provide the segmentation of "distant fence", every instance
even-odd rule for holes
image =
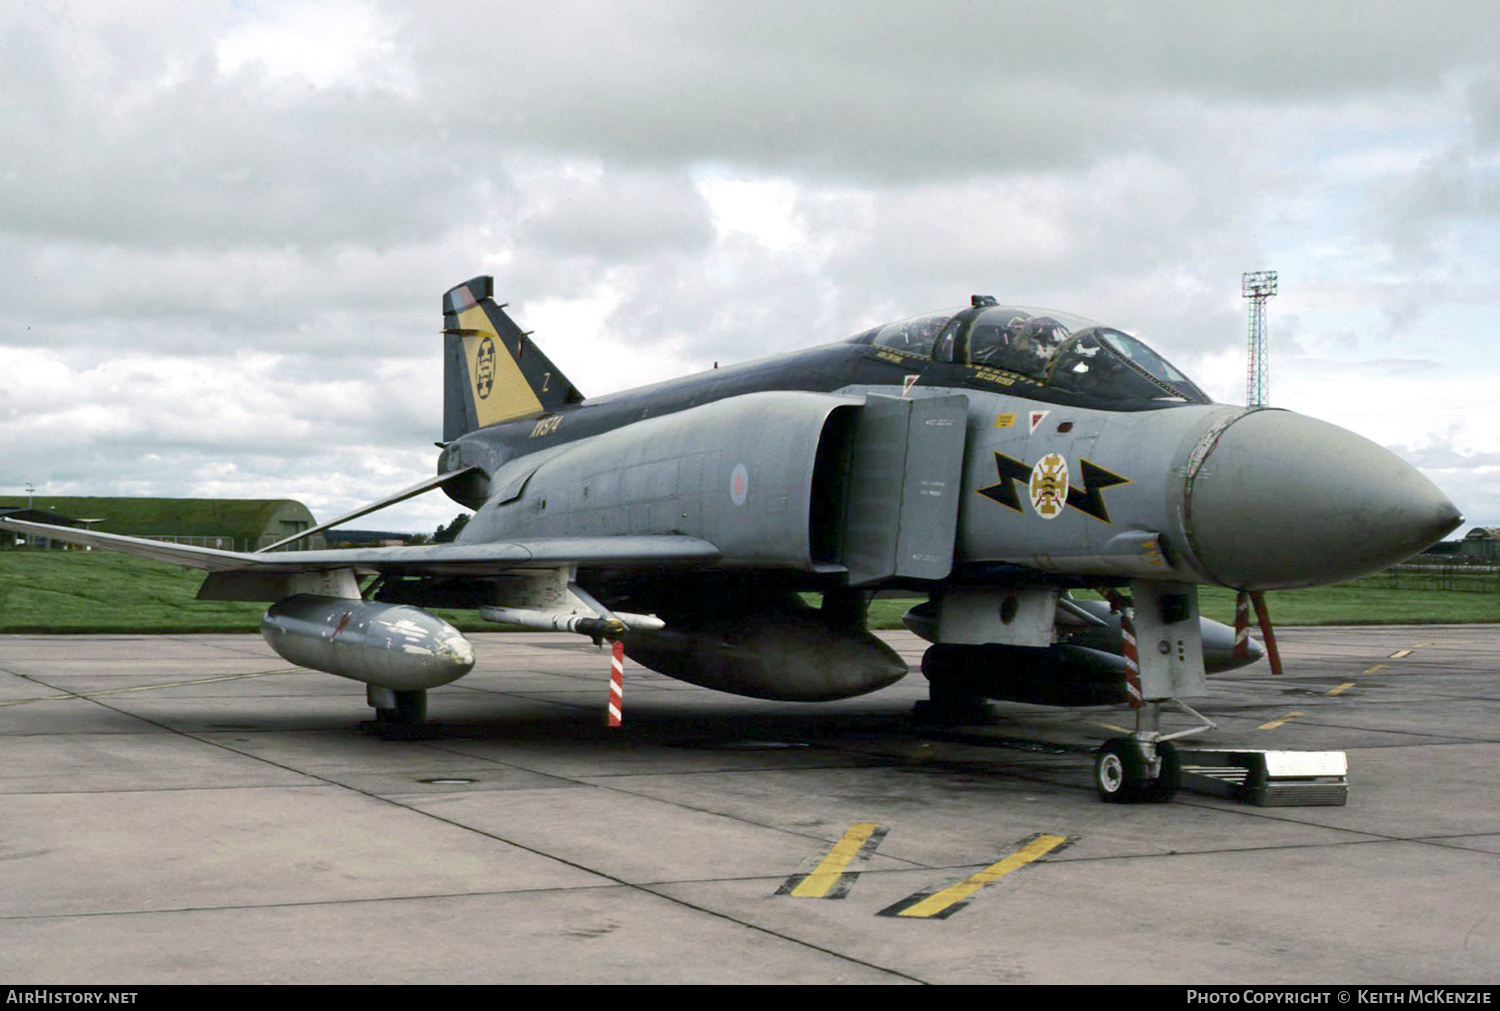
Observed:
[[[212,548],[229,551],[253,552],[274,543],[275,539],[268,536],[253,538],[222,536],[147,536],[143,539],[170,543]],[[38,534],[17,535],[15,547],[21,549],[46,550],[68,547],[63,543]]]
[[[1384,588],[1410,590],[1437,590],[1467,592],[1500,593],[1500,566],[1492,565],[1414,563],[1402,563],[1368,578]]]
[[[238,538],[226,536],[149,536],[145,539],[194,546],[211,548],[228,551],[254,552],[271,545],[284,538],[263,535],[258,538]],[[321,535],[314,535],[308,539],[288,545],[288,549],[315,547],[323,547],[326,543]]]
[[[227,536],[148,536],[144,539],[230,551],[255,551],[272,542],[266,538],[238,538]]]

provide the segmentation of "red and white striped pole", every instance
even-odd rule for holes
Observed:
[[[1233,656],[1239,659],[1244,659],[1248,653],[1250,598],[1249,590],[1242,590],[1237,592],[1235,611],[1235,623],[1234,627],[1235,635]]]
[[[613,640],[612,647],[610,697],[608,706],[607,727],[619,727],[622,723],[623,693],[623,668],[624,650],[622,640]]]
[[[1142,707],[1144,702],[1140,680],[1138,650],[1132,616],[1133,608],[1120,594],[1112,589],[1106,588],[1102,592],[1110,604],[1112,610],[1120,614],[1124,657],[1126,664],[1126,684],[1127,700],[1131,708],[1138,709]]]
[[[1126,666],[1126,686],[1129,705],[1136,710],[1143,706],[1143,695],[1140,681],[1138,651],[1132,616],[1132,608],[1126,608],[1121,611],[1122,622],[1121,626]]]

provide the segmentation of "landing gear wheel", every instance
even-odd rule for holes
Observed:
[[[1094,781],[1101,800],[1107,803],[1133,803],[1141,800],[1145,781],[1145,761],[1137,745],[1128,739],[1114,738],[1105,742],[1097,752],[1094,765]]]
[[[1164,803],[1173,800],[1179,788],[1181,776],[1180,757],[1171,743],[1156,744],[1156,751],[1161,763],[1159,774],[1154,778],[1149,777],[1149,763],[1139,742],[1124,738],[1114,738],[1105,742],[1096,754],[1094,769],[1095,785],[1101,799],[1108,803]]]
[[[971,647],[948,645],[934,645],[926,650],[920,667],[929,684],[929,699],[915,702],[912,719],[919,725],[945,726],[989,725],[995,722],[995,711],[983,694],[977,690],[966,675],[965,658],[973,652]]]
[[[431,740],[442,736],[441,728],[426,721],[426,690],[392,691],[385,700],[396,702],[394,707],[376,706],[376,719],[359,722],[359,726],[362,731],[389,741]]]
[[[933,681],[929,686],[929,700],[918,700],[913,706],[912,718],[916,724],[928,726],[980,726],[993,724],[995,720],[995,710],[985,698],[945,688],[942,682]]]
[[[1170,743],[1158,743],[1155,748],[1161,763],[1160,771],[1156,779],[1148,784],[1145,790],[1143,799],[1150,803],[1167,803],[1174,799],[1180,786],[1181,778],[1181,760],[1176,748]]]

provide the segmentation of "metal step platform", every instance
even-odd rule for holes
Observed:
[[[1347,757],[1343,751],[1296,751],[1229,749],[1180,749],[1182,788],[1265,807],[1302,806],[1344,806],[1347,802]]]

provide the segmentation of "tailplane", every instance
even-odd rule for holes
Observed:
[[[445,348],[444,442],[451,441],[477,428],[528,415],[538,415],[585,399],[492,298],[493,278],[481,275],[449,290],[443,299]]]

